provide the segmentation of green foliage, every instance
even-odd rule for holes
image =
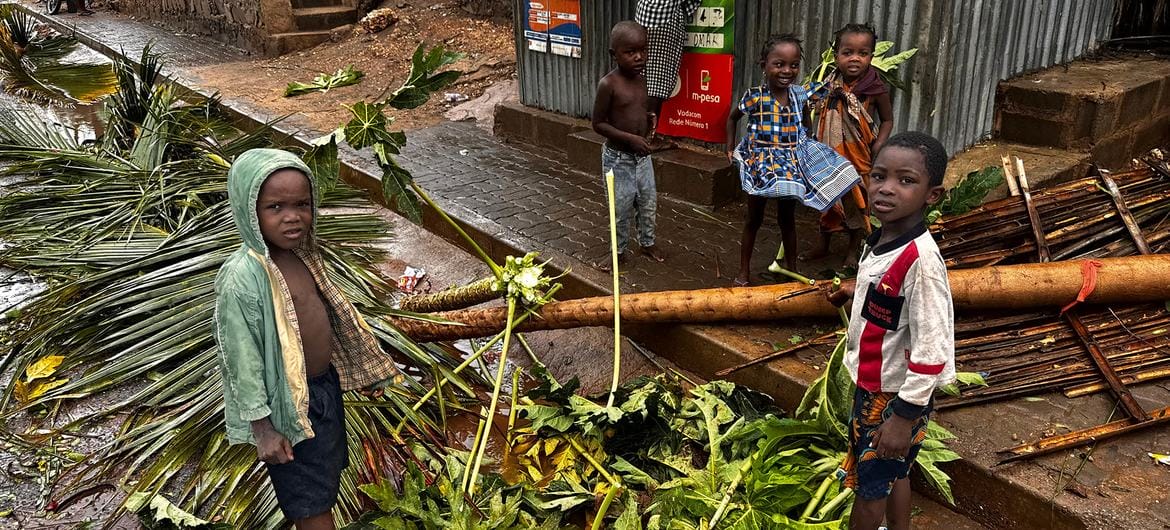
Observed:
[[[377,504],[377,510],[363,515],[359,520],[344,527],[343,530],[431,530],[448,529],[471,530],[527,530],[535,528],[553,530],[560,527],[560,515],[553,510],[538,519],[522,508],[523,492],[521,488],[507,486],[494,477],[480,495],[476,504],[472,504],[453,480],[462,473],[462,462],[454,456],[448,456],[444,465],[436,465],[423,469],[414,460],[408,463],[399,488],[387,481],[359,486],[361,491]],[[426,452],[420,452],[418,456],[426,458]]]
[[[963,214],[981,205],[988,193],[1001,185],[1005,182],[1003,171],[1000,166],[989,166],[980,170],[969,173],[952,188],[946,192],[943,199],[927,212],[926,216],[928,224],[935,222],[944,215],[950,216]]]
[[[357,84],[364,77],[364,73],[355,69],[354,65],[350,64],[332,74],[319,73],[310,83],[290,82],[285,89],[283,95],[285,97],[291,97],[317,91],[326,93],[332,88]]]
[[[393,120],[382,113],[387,106],[398,109],[411,109],[424,104],[433,92],[440,90],[457,80],[461,73],[453,70],[441,72],[437,70],[458,60],[463,55],[445,50],[442,46],[436,46],[427,51],[424,45],[420,44],[413,54],[411,71],[406,81],[385,99],[371,103],[359,102],[347,107],[352,115],[350,121],[329,135],[330,140],[319,139],[316,143],[321,144],[331,141],[343,141],[355,149],[371,148],[382,170],[382,191],[386,202],[406,217],[416,222],[421,222],[421,211],[412,176],[397,163],[394,157],[406,143],[405,133],[388,129]]]

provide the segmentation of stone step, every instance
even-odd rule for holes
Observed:
[[[964,177],[971,172],[978,171],[988,166],[1000,167],[1002,156],[1018,157],[1023,161],[1029,184],[1032,189],[1085,177],[1092,158],[1090,153],[1081,151],[1065,150],[999,141],[987,141],[975,145],[956,155],[948,164],[943,186],[947,189],[951,189]],[[996,200],[1008,196],[1009,190],[1006,182],[986,196],[986,200]]]
[[[601,168],[600,159],[604,138],[593,131],[588,121],[513,103],[496,105],[494,130],[497,137],[530,144],[535,143],[539,146],[557,151],[575,168],[586,173],[600,174]],[[681,148],[653,153],[657,190],[682,200],[713,208],[735,200],[740,194],[738,176],[722,155],[714,155]]]
[[[305,31],[273,34],[269,38],[267,47],[264,51],[264,55],[271,56],[281,55],[295,51],[310,48],[319,44],[330,40],[331,32],[327,31]]]
[[[328,6],[324,7],[317,7],[293,9],[293,13],[297,28],[302,31],[314,31],[329,30],[341,26],[357,22],[359,18],[358,12],[354,7],[340,6]]]
[[[1106,167],[1116,167],[1125,163],[1135,153],[1170,142],[1170,62],[1164,60],[1126,58],[1109,60],[1077,61],[1001,82],[997,91],[995,133],[1001,140],[1023,144],[1090,151],[1094,159]]]

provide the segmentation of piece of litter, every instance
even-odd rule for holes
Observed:
[[[413,293],[419,281],[425,277],[426,271],[420,268],[418,269],[408,266],[398,281],[398,287],[400,291],[407,293]]]
[[[469,150],[467,149],[461,149],[458,153],[462,156],[466,156],[469,154]]]
[[[444,101],[448,103],[458,103],[466,101],[470,98],[464,94],[456,93],[444,93]]]
[[[1166,454],[1154,453],[1146,453],[1157,463],[1170,466],[1170,455]]]

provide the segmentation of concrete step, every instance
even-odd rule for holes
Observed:
[[[1170,142],[1170,61],[1136,58],[1102,60],[1083,60],[1022,76],[1000,83],[997,93],[995,128],[996,136],[1005,141],[1023,144],[1090,151],[1094,160],[1106,167],[1119,167],[1136,153]]]
[[[354,7],[340,6],[327,6],[292,9],[297,28],[303,31],[314,31],[329,30],[341,26],[357,22],[359,18],[358,12]]]
[[[951,189],[964,177],[971,172],[978,171],[988,166],[1000,167],[1002,156],[1017,157],[1023,160],[1029,184],[1033,189],[1084,177],[1089,167],[1092,157],[1088,152],[1058,149],[998,141],[987,141],[975,145],[958,154],[949,162],[944,182],[945,188]],[[996,200],[1009,196],[1007,182],[989,193],[986,200]]]
[[[601,174],[600,157],[605,138],[592,131],[588,121],[515,104],[500,104],[496,108],[494,129],[496,136],[508,140],[537,145],[563,153],[572,167],[587,173]],[[738,176],[722,155],[715,155],[685,148],[657,152],[653,154],[657,191],[685,201],[708,207],[717,207],[737,199],[740,194]]]
[[[270,36],[267,48],[264,51],[265,55],[270,56],[282,55],[294,51],[307,49],[329,40],[331,35],[330,31],[327,30],[323,31],[304,31],[274,34]]]

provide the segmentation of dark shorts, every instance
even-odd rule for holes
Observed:
[[[914,424],[912,431],[912,444],[905,459],[887,459],[879,458],[874,448],[869,447],[874,434],[883,421],[893,415],[893,409],[890,405],[891,401],[898,394],[891,392],[871,393],[859,387],[855,391],[850,429],[850,450],[838,473],[842,479],[844,487],[852,488],[859,499],[876,500],[888,497],[895,481],[907,477],[927,434],[926,428],[933,405],[933,399]]]
[[[309,400],[309,416],[315,436],[300,442],[293,447],[294,461],[284,464],[272,464],[266,465],[281,510],[289,520],[296,521],[330,511],[337,501],[341,471],[347,466],[348,459],[343,406],[339,377],[335,369],[331,367],[323,374],[308,379]]]

